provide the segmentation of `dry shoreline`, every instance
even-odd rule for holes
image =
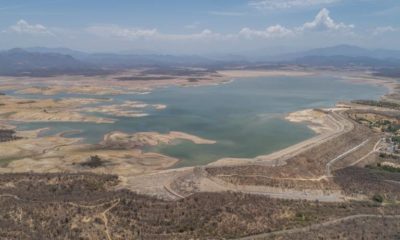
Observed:
[[[362,84],[374,86],[379,86],[383,87],[387,89],[386,93],[379,98],[383,99],[390,94],[395,94],[396,90],[399,86],[398,82],[391,78],[380,77],[376,77],[369,74],[363,73],[339,74],[331,72],[327,72],[324,74],[331,74],[342,79],[347,83],[356,84]],[[288,113],[285,118],[285,119],[291,122],[301,123],[306,123],[308,127],[316,133],[319,134],[326,130],[326,126],[321,122],[320,115],[313,109],[306,109]],[[330,111],[335,108],[324,108],[320,110]]]
[[[65,137],[70,131],[60,133],[53,136],[39,137],[38,132],[29,134],[17,131],[17,135],[24,138],[14,141],[0,143],[0,151],[8,153],[0,157],[0,160],[8,162],[6,167],[0,168],[0,172],[21,172],[25,171],[46,172],[68,171],[72,172],[81,171],[89,171],[99,173],[110,173],[122,176],[133,176],[157,172],[174,167],[179,160],[159,154],[143,152],[140,148],[146,145],[172,144],[175,139],[184,139],[199,144],[214,144],[215,141],[206,139],[180,132],[171,132],[167,134],[162,134],[154,132],[130,134],[124,133],[109,133],[104,136],[105,140],[97,145],[85,144],[82,139]],[[74,122],[113,123],[112,116],[122,116],[139,117],[146,113],[141,110],[146,107],[151,107],[157,110],[161,110],[168,106],[161,104],[148,104],[139,102],[127,101],[120,106],[115,105],[85,106],[94,103],[108,102],[108,99],[74,99],[66,98],[55,101],[53,98],[24,99],[3,94],[0,98],[4,104],[0,112],[5,123],[14,120],[29,122]],[[121,82],[113,80],[109,82],[100,79],[96,87],[90,87],[95,79],[91,77],[81,80],[66,76],[61,76],[60,78],[32,79],[24,78],[24,84],[14,84],[10,78],[5,79],[0,77],[0,90],[12,89],[21,94],[33,93],[51,96],[63,90],[67,91],[76,90],[82,94],[93,94],[97,95],[121,93],[114,88],[124,88],[124,93],[142,91],[148,92],[155,88],[177,85],[182,87],[191,86],[222,84],[229,82],[232,78],[241,76],[256,77],[254,76],[304,75],[310,73],[298,72],[274,71],[229,71],[225,72],[219,72],[209,80],[192,83],[182,79],[163,81],[145,81]],[[91,156],[98,156],[102,159],[101,166],[93,169],[84,167],[85,162],[90,161]],[[100,118],[85,114],[85,112],[102,112],[110,115],[110,119]],[[38,80],[48,87],[34,87]],[[14,127],[2,124],[3,129],[9,129]]]
[[[331,121],[333,120],[327,118],[328,112],[344,110],[339,106],[320,109],[305,109],[289,113],[284,118],[285,120],[297,123],[304,123],[313,131],[317,134],[316,136],[291,146],[266,155],[261,155],[254,158],[222,158],[208,164],[208,166],[221,166],[247,164],[250,162],[264,162],[264,164],[276,165],[282,163],[271,162],[278,157],[297,150],[299,146],[303,147],[321,140],[320,136],[331,135],[336,131],[336,125]],[[384,94],[381,98],[384,98],[386,95],[395,93],[395,88],[400,85],[393,79],[388,78],[376,77],[363,73],[350,73],[352,74],[344,73],[347,74],[338,76],[349,83],[364,84],[376,86],[382,86],[388,89],[388,92]],[[234,77],[243,77],[278,76],[274,74],[283,74],[279,71],[273,71],[272,73],[258,72],[259,71],[251,73],[246,72],[242,75],[240,75],[240,71],[235,71],[229,74]],[[297,73],[287,73],[283,76],[307,76],[321,74],[331,74],[337,76],[338,73],[326,72],[299,72]]]
[[[294,157],[325,142],[330,141],[353,130],[355,125],[340,113],[348,108],[342,108],[342,104],[338,104],[336,108],[317,110],[320,120],[311,124],[319,125],[323,127],[319,134],[312,138],[286,148],[264,156],[259,156],[255,158],[244,159],[236,158],[227,158],[218,160],[205,166],[201,166],[170,169],[161,171],[157,173],[138,176],[134,177],[124,178],[120,185],[120,188],[127,188],[140,193],[151,195],[162,198],[175,200],[182,198],[182,194],[174,190],[173,185],[179,183],[186,191],[193,192],[207,192],[234,191],[255,194],[267,195],[271,197],[286,198],[340,202],[350,198],[337,191],[330,192],[320,191],[301,191],[288,192],[284,190],[286,189],[273,187],[256,189],[251,186],[243,186],[239,185],[232,188],[227,187],[225,183],[219,183],[205,173],[204,169],[212,168],[237,167],[243,166],[244,168],[252,166],[269,167],[278,167],[286,164],[286,160]],[[315,110],[308,110],[304,115],[295,120],[300,121],[312,122],[316,120],[312,117]],[[314,180],[317,181],[324,179],[324,175]],[[379,78],[375,78],[374,84],[381,80]],[[358,199],[363,199],[363,196],[358,196]],[[325,121],[320,121],[322,116]]]
[[[121,175],[138,175],[161,171],[173,167],[178,160],[161,154],[147,153],[140,151],[129,151],[125,149],[111,149],[114,143],[104,149],[96,149],[86,144],[82,144],[80,139],[65,139],[63,133],[49,138],[40,138],[32,135],[30,139],[24,140],[27,145],[33,145],[37,149],[45,152],[46,162],[41,162],[40,153],[37,159],[27,158],[32,149],[15,147],[16,143],[11,142],[6,144],[2,143],[0,147],[5,151],[14,147],[14,153],[9,159],[18,159],[18,151],[21,151],[21,160],[10,162],[10,171],[36,170],[41,171],[64,171],[68,169],[76,171],[86,170],[75,166],[87,160],[91,155],[98,155],[113,162],[120,167],[108,165],[100,169],[85,169],[91,171],[109,173],[115,173]],[[322,139],[319,135],[324,136],[336,131],[336,126],[323,112],[312,110],[304,110],[290,114],[285,118],[290,121],[307,123],[318,135],[314,138],[264,156],[259,156],[255,158],[244,159],[224,158],[209,164],[211,166],[246,164],[250,162],[262,162],[266,164],[280,155],[289,153],[301,146],[305,146]],[[70,114],[85,108],[80,106],[81,100],[74,101],[66,100],[59,102],[54,102],[47,100],[39,100],[35,103],[18,104],[14,102],[10,108],[15,106],[22,107],[20,115],[24,121],[58,121],[65,117],[62,121],[80,121],[85,116]],[[216,79],[202,83],[186,84],[182,85],[182,79],[172,81],[168,85],[194,86],[225,83],[234,78],[246,77],[297,76],[306,76],[320,74],[322,72],[302,71],[267,71],[233,70],[231,71],[220,71]],[[178,138],[192,141],[197,144],[214,144],[212,140],[203,139],[183,133],[172,132],[169,136],[156,133],[139,133],[135,135],[120,133],[121,139],[114,145],[125,144],[131,146],[137,144],[149,144],[170,143],[174,139]],[[364,75],[352,75],[348,80],[353,81],[357,78],[358,83],[381,84],[394,90],[394,82],[386,80],[382,83],[380,78]],[[45,114],[47,118],[41,118],[32,106],[58,108],[68,107],[71,111],[65,115],[58,114],[59,119],[49,117],[54,113],[39,113]],[[139,116],[140,112],[132,111],[111,105],[107,109],[113,114],[119,114],[131,116]],[[148,105],[136,102],[127,102],[123,107],[138,109]],[[154,88],[168,86],[165,82],[159,83],[153,82],[145,87],[148,92]],[[23,115],[25,111],[31,111],[34,118],[30,119]],[[89,111],[101,111],[101,107],[87,108]],[[105,119],[88,119],[85,121],[102,122]],[[163,109],[165,105],[160,104],[152,106],[157,109]],[[45,141],[53,141],[57,144],[45,146]],[[107,92],[105,88],[97,87],[93,90]],[[67,154],[71,157],[64,159],[60,157]],[[138,161],[129,161],[133,157],[139,159]],[[83,91],[90,93],[90,86]],[[141,81],[129,84],[141,85]],[[84,100],[88,102],[99,101],[97,100]],[[131,86],[127,91],[137,88]],[[46,91],[51,91],[47,88],[42,88]],[[10,97],[3,96],[3,100]],[[11,88],[7,84],[5,88]],[[147,160],[151,165],[146,164]],[[325,109],[329,111],[335,109]],[[49,83],[56,80],[52,79]],[[7,171],[5,168],[0,170]]]

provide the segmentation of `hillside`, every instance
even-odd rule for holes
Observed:
[[[6,51],[0,52],[0,75],[7,76],[36,76],[41,77],[66,74],[73,75],[92,75],[103,74],[107,72],[100,68],[76,59],[68,55],[57,53],[46,53],[30,52],[17,48]]]

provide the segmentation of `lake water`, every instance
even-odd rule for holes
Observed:
[[[144,95],[130,95],[108,96],[115,100],[110,104],[122,103],[127,100],[139,101],[156,104],[166,104],[167,108],[163,110],[156,110],[148,109],[149,116],[138,118],[118,117],[115,124],[71,123],[38,123],[20,124],[19,129],[30,129],[48,127],[53,129],[44,134],[51,134],[62,131],[80,129],[83,133],[72,135],[86,138],[87,142],[95,143],[101,140],[103,135],[111,131],[121,131],[131,133],[143,131],[156,131],[160,132],[177,131],[185,132],[216,141],[214,145],[199,145],[186,141],[177,141],[172,145],[161,145],[146,150],[161,153],[181,159],[177,166],[187,166],[205,164],[224,157],[240,157],[249,158],[269,153],[289,146],[314,136],[314,133],[303,124],[291,123],[283,119],[285,114],[302,109],[333,106],[337,101],[357,99],[377,99],[387,91],[382,87],[347,83],[335,77],[322,75],[316,76],[292,77],[262,77],[236,80],[228,84],[213,86],[189,87],[171,87],[156,89],[152,93]],[[63,97],[72,96],[64,93]]]

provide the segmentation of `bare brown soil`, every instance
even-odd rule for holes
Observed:
[[[267,176],[276,179],[282,178],[301,179],[315,179],[325,174],[326,166],[330,160],[334,159],[338,154],[345,152],[360,144],[367,139],[370,139],[371,143],[345,156],[345,162],[347,158],[353,159],[357,159],[367,152],[371,149],[370,145],[374,145],[379,137],[379,135],[371,130],[356,123],[353,130],[318,145],[311,149],[297,155],[292,158],[287,160],[285,165],[273,167],[256,165],[256,164],[244,166],[233,166],[209,167],[205,170],[212,176],[217,176],[221,175],[225,177],[231,175],[231,179],[235,178],[235,176],[241,176],[242,182],[246,176]],[[263,181],[261,177],[258,181],[259,182]],[[267,178],[265,181],[269,181]]]
[[[243,237],[247,239],[375,239],[381,237],[397,238],[400,215],[400,174],[395,167],[392,173],[380,165],[398,166],[400,157],[395,154],[383,154],[380,144],[383,136],[396,133],[400,117],[393,101],[398,89],[391,83],[392,94],[385,97],[385,101],[345,104],[340,108],[314,112],[320,119],[316,121],[307,114],[297,114],[295,120],[310,122],[320,129],[322,134],[314,138],[274,154],[248,159],[223,159],[216,164],[187,168],[164,170],[178,161],[169,157],[140,151],[142,146],[169,143],[179,137],[200,144],[213,144],[212,140],[202,139],[182,133],[159,134],[155,133],[128,134],[120,133],[107,135],[104,142],[93,146],[78,144],[78,139],[69,139],[62,136],[38,137],[39,130],[31,132],[0,132],[6,141],[1,143],[0,150],[5,166],[2,171],[24,172],[38,169],[43,172],[59,172],[42,174],[24,173],[0,174],[0,239],[222,239]],[[9,120],[20,119],[26,121],[97,121],[102,119],[89,119],[75,111],[82,108],[81,100],[40,100],[18,99],[2,96],[2,118]],[[174,79],[156,79],[166,73],[139,71],[130,73],[134,79],[111,80],[115,87],[129,91],[144,91],[172,84],[181,85],[217,84],[236,76],[308,75],[308,72],[249,72],[237,71],[214,73],[196,73],[194,81],[190,81],[184,73],[174,73]],[[104,87],[105,79],[86,78],[71,85],[69,77],[62,79],[46,79],[47,84],[61,84],[51,89],[32,87],[24,91],[52,95],[66,89],[81,89],[81,93],[119,94],[115,89]],[[126,114],[125,110],[112,105],[108,110],[116,114]],[[136,78],[144,73],[152,75],[153,80]],[[141,108],[139,103],[127,103],[129,107]],[[4,87],[23,91],[21,87],[12,85]],[[99,87],[92,87],[94,80],[99,82]],[[119,175],[105,175],[101,173],[114,173]],[[21,135],[23,139],[11,139]]]
[[[85,173],[77,174],[26,174],[0,174],[0,238],[5,239],[186,239],[190,238],[201,239],[220,239],[241,237],[301,227],[358,214],[373,214],[394,215],[400,213],[400,209],[395,205],[382,205],[369,202],[325,203],[306,201],[276,199],[258,195],[225,192],[217,193],[199,193],[178,201],[166,201],[143,195],[139,195],[127,190],[112,190],[118,180],[116,176],[108,175],[98,175]],[[392,227],[387,229],[387,234],[394,233],[396,229]],[[369,225],[359,226],[366,230],[369,229]],[[369,224],[376,223],[372,220]]]

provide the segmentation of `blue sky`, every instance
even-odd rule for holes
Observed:
[[[122,0],[114,1],[92,0],[7,0],[0,0],[0,48],[41,46],[50,47],[66,47],[88,51],[116,52],[121,51],[191,54],[230,53],[252,53],[267,52],[273,54],[280,51],[290,51],[341,44],[352,44],[372,48],[388,48],[399,49],[400,31],[400,0],[394,0]]]

